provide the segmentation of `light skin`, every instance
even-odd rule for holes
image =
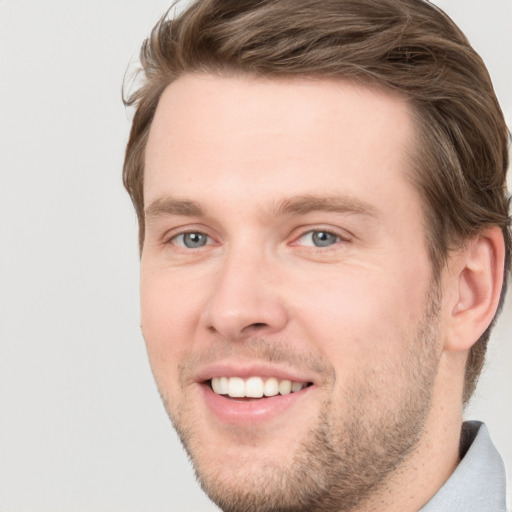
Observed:
[[[320,510],[418,510],[439,489],[457,465],[464,366],[469,348],[486,328],[496,308],[502,275],[503,241],[498,229],[486,229],[452,254],[438,281],[433,276],[426,245],[420,197],[409,179],[416,134],[407,102],[393,93],[344,81],[273,80],[185,74],[167,88],[159,103],[147,145],[144,190],[146,229],[141,265],[142,327],[154,376],[167,409],[192,458],[204,489],[226,510],[285,510],[314,510],[313,502]],[[301,391],[266,398],[238,399],[213,392],[210,380],[222,377],[259,378],[302,383]]]

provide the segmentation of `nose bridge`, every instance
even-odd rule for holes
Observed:
[[[207,328],[228,339],[237,339],[243,336],[256,331],[260,334],[278,331],[283,328],[286,323],[286,313],[284,305],[278,292],[278,284],[276,280],[278,273],[277,263],[270,258],[262,245],[255,246],[254,239],[251,244],[245,243],[236,243],[227,251],[204,313],[203,321]]]

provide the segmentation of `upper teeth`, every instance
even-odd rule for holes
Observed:
[[[216,377],[211,379],[212,390],[217,394],[226,395],[235,398],[247,397],[254,398],[259,398],[263,396],[269,397],[279,394],[284,395],[301,390],[307,384],[303,382],[295,382],[287,379],[279,380],[273,377],[264,380],[260,377],[251,377],[247,379],[243,379],[239,377]]]

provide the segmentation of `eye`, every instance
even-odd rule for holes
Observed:
[[[209,236],[204,233],[198,232],[186,232],[188,233],[183,233],[176,236],[171,239],[172,243],[178,246],[183,247],[190,249],[195,249],[200,248],[204,246],[211,241]]]
[[[322,230],[314,230],[306,233],[301,236],[298,241],[301,245],[308,246],[323,247],[327,247],[335,244],[341,241],[342,239],[340,236],[330,232]]]

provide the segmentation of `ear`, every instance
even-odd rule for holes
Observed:
[[[485,331],[490,324],[496,312],[498,306],[503,283],[505,250],[503,234],[499,227],[493,227],[487,229],[468,241],[463,248],[454,255],[454,267],[450,283],[453,293],[449,305],[451,309],[449,321],[449,334],[446,338],[445,349],[451,351],[462,351],[469,350]]]

